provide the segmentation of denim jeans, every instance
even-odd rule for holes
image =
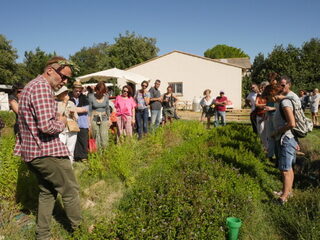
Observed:
[[[226,125],[226,121],[225,120],[226,116],[226,112],[224,111],[217,111],[216,109],[215,114],[215,126],[219,126],[220,125],[219,120],[220,117],[221,119],[221,125],[224,125],[222,126]]]
[[[281,142],[281,139],[276,142],[276,154],[278,162],[278,167],[280,171],[287,171],[291,169],[296,160],[296,149],[297,143],[295,139],[293,137],[291,138],[284,136]]]
[[[156,126],[154,127],[158,127],[160,124],[161,117],[162,111],[160,110],[151,110],[151,125]]]
[[[139,137],[140,138],[141,138],[143,133],[146,134],[148,131],[148,108],[147,108],[140,110],[136,110],[136,118],[137,130]]]

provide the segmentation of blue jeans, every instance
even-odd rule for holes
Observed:
[[[161,117],[162,111],[160,110],[151,110],[151,125],[155,125],[153,126],[158,127],[160,124]]]
[[[137,129],[139,137],[140,138],[142,137],[142,133],[146,134],[148,131],[148,108],[146,108],[142,110],[136,110],[136,119]]]
[[[225,126],[226,124],[225,117],[226,119],[226,112],[224,111],[217,111],[216,109],[215,114],[215,126],[219,126],[220,125],[219,122],[219,117],[221,120],[221,125]]]

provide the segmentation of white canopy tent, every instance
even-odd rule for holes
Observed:
[[[106,70],[78,77],[75,79],[81,82],[86,82],[90,80],[90,79],[94,79],[100,81],[105,81],[110,78],[117,78],[118,80],[117,82],[119,87],[120,87],[127,84],[127,82],[129,82],[135,84],[139,84],[143,81],[149,81],[150,79],[144,76],[134,73],[128,71],[122,70],[115,68],[114,68]]]

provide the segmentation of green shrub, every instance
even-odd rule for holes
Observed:
[[[6,127],[13,127],[13,126],[15,123],[16,116],[15,116],[14,112],[10,111],[0,111],[0,117],[4,122]]]
[[[233,149],[235,153],[247,153],[237,160],[245,167],[243,171],[234,168],[231,162],[216,161],[212,154],[211,141],[212,137],[219,132],[219,137],[223,136],[218,128],[209,132],[204,130],[203,126],[197,123],[177,123],[168,127],[166,131],[182,136],[184,141],[180,144],[169,149],[153,162],[152,166],[146,169],[137,177],[135,182],[121,201],[117,217],[110,224],[100,223],[92,235],[92,239],[225,239],[225,219],[229,216],[238,216],[244,221],[243,234],[252,235],[252,230],[258,228],[251,219],[255,217],[265,192],[256,181],[258,177],[263,178],[263,164],[255,168],[254,164],[261,161],[254,156],[261,156],[254,146],[247,150],[243,147]],[[221,150],[222,160],[234,157],[226,151],[225,147],[215,145],[215,149]],[[225,128],[227,138],[229,132],[233,134],[236,129]],[[245,173],[249,168],[253,174]],[[233,148],[229,147],[231,153]],[[251,149],[257,152],[252,153]],[[253,235],[258,238],[258,234]]]

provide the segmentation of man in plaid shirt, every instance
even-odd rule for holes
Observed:
[[[59,139],[59,133],[63,131],[67,121],[66,117],[57,115],[57,106],[54,97],[54,91],[56,91],[66,84],[72,73],[72,64],[62,57],[54,57],[48,61],[43,73],[28,83],[24,89],[19,104],[19,111],[18,118],[20,133],[17,139],[15,150],[15,154],[21,156],[28,166],[37,176],[40,190],[39,196],[36,232],[37,239],[50,239],[50,226],[54,205],[58,193],[61,194],[65,210],[70,222],[71,231],[80,225],[81,218],[80,213],[79,188],[72,167],[71,163],[68,157],[69,153],[67,147]]]

